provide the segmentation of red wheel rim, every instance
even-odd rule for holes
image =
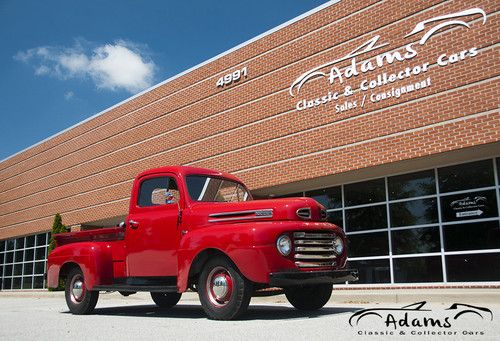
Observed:
[[[227,305],[230,301],[233,293],[233,279],[230,274],[228,270],[223,267],[219,266],[211,270],[207,278],[206,287],[206,292],[210,302],[216,307],[223,307]]]

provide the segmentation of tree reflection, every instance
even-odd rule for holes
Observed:
[[[434,252],[438,252],[440,248],[439,228],[435,227],[430,227],[428,228],[420,228],[392,231],[393,250],[395,254],[427,253]]]

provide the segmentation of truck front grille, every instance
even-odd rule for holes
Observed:
[[[328,267],[336,265],[336,255],[333,246],[334,233],[330,232],[294,232],[293,236],[294,238],[294,249],[295,253],[294,257],[296,266],[303,268]]]

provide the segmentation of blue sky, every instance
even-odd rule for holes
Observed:
[[[106,1],[51,1],[0,0],[0,40],[2,44],[0,55],[0,160],[13,154],[101,111],[147,88],[235,46],[326,2],[318,0],[228,1],[142,1],[136,0]]]

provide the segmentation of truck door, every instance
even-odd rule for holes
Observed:
[[[134,191],[130,207],[130,211],[126,224],[126,253],[127,275],[131,277],[160,276],[177,276],[177,253],[180,237],[180,229],[178,225],[179,213],[182,204],[178,186],[174,176],[169,174],[154,174],[141,179]]]

